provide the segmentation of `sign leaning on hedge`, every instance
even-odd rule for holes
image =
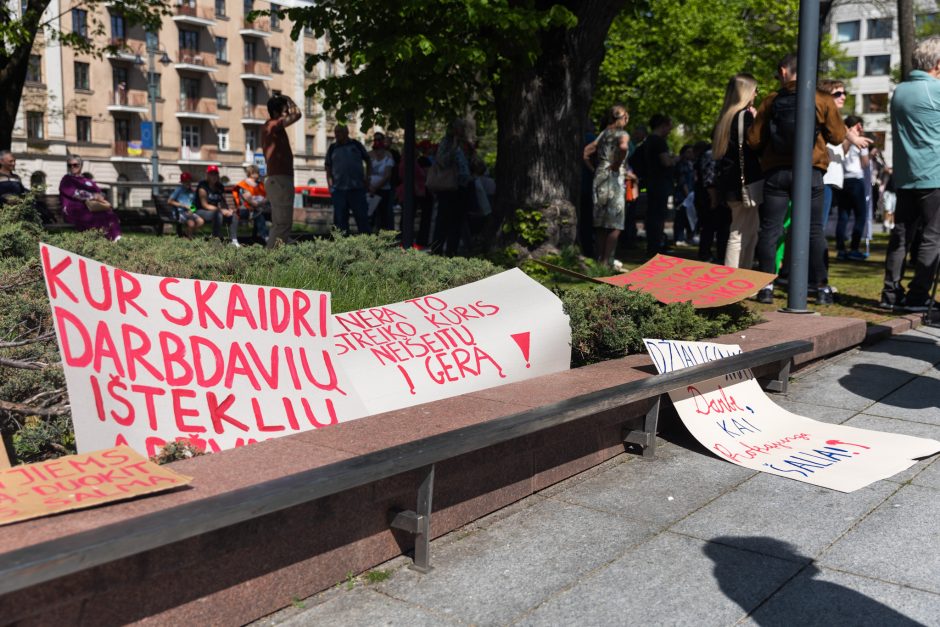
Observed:
[[[40,253],[69,394],[77,446],[80,453],[123,444],[152,456],[168,441],[183,439],[212,452],[564,370],[570,365],[570,328],[559,298],[517,269],[450,290],[398,303],[331,316],[329,293],[143,275],[129,272],[43,244]]]
[[[334,357],[329,293],[143,275],[125,271],[41,243],[41,258],[67,384],[78,451],[86,452],[123,444],[151,456],[167,442],[184,438],[211,452],[364,416],[365,409]]]
[[[851,492],[878,480],[890,477],[914,464],[916,459],[936,454],[940,449],[940,441],[826,423],[791,413],[777,405],[763,392],[749,369],[693,385],[669,394],[686,428],[711,452],[724,460],[752,469],[844,492]],[[657,339],[644,339],[646,348],[659,373],[669,372],[742,353],[739,346],[700,342],[687,342]]]
[[[570,323],[559,298],[519,269],[513,269],[476,282],[430,295],[380,307],[334,315],[334,333],[338,362],[346,372],[354,373],[351,384],[363,400],[370,414],[388,411],[565,370],[570,367]]]

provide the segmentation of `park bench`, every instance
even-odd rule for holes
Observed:
[[[654,375],[500,418],[449,431],[184,504],[0,554],[0,596],[170,544],[231,526],[411,471],[420,472],[416,509],[387,512],[390,527],[414,534],[414,569],[425,573],[430,567],[430,528],[436,464],[464,455],[605,412],[620,409],[638,401],[653,401],[640,430],[627,428],[633,416],[622,416],[624,445],[648,459],[654,456],[661,395],[687,386],[750,368],[771,373],[770,388],[786,391],[792,357],[813,350],[813,342],[798,340],[774,345],[666,374]]]
[[[120,221],[122,229],[132,230],[142,228],[152,229],[158,235],[163,235],[163,225],[167,223],[175,223],[175,219],[168,219],[168,215],[146,208],[139,209],[127,208],[118,208],[114,210]],[[66,221],[62,212],[61,200],[58,194],[43,195],[43,200],[52,218],[52,222],[45,224],[44,229],[51,231],[59,231],[75,228],[72,224]]]

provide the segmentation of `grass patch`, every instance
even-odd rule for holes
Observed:
[[[376,584],[388,580],[392,574],[392,570],[373,570],[367,572],[364,577],[367,584]]]

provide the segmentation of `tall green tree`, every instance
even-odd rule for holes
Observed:
[[[27,75],[30,55],[40,33],[48,41],[57,40],[81,53],[99,55],[115,49],[107,38],[107,26],[99,9],[107,5],[110,12],[123,15],[129,26],[142,25],[151,30],[159,29],[161,16],[168,12],[166,0],[80,0],[61,4],[62,14],[44,15],[52,0],[26,0],[22,2],[0,2],[0,92],[3,96],[0,108],[0,148],[9,148],[16,116]],[[70,27],[69,14],[73,9],[86,10],[88,20],[86,33],[72,32],[71,28],[63,29],[55,25],[62,23]]]
[[[628,0],[390,0],[379,4],[370,0],[329,0],[285,11],[296,24],[292,36],[297,37],[304,25],[329,38],[330,47],[310,63],[322,60],[343,63],[345,72],[316,83],[326,109],[335,109],[340,115],[361,110],[364,126],[380,121],[399,126],[410,109],[419,117],[447,118],[466,115],[469,110],[490,111],[497,122],[497,150],[498,208],[504,215],[518,208],[554,208],[567,212],[573,225],[573,206],[570,202],[578,183],[581,142],[610,23]]]

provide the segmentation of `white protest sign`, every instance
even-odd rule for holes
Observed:
[[[143,275],[125,271],[41,243],[41,258],[67,383],[78,451],[86,452],[125,444],[150,457],[166,442],[184,438],[211,452],[325,426],[366,414],[334,356],[329,293]]]
[[[824,423],[791,413],[771,402],[748,370],[700,383],[669,394],[683,422],[697,440],[719,457],[745,467],[845,492],[851,492],[878,480],[889,477],[911,466],[916,459],[940,452],[940,441]],[[737,345],[645,339],[644,343],[658,371],[664,373],[741,353]]]
[[[337,361],[351,376],[351,383],[371,414],[389,411],[565,370],[570,367],[570,325],[560,300],[550,291],[516,268],[479,281],[431,295],[385,306],[334,315],[333,323]]]

